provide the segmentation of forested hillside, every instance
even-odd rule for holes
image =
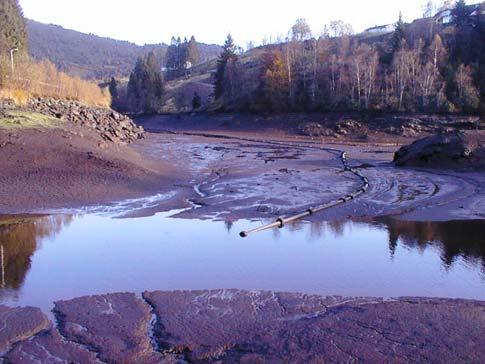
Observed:
[[[70,74],[90,79],[105,79],[113,77],[124,78],[129,76],[139,57],[142,57],[150,52],[154,52],[160,62],[167,50],[168,44],[158,44],[139,46],[129,42],[100,37],[92,34],[86,34],[66,29],[56,25],[47,25],[27,19],[27,29],[31,56],[39,60],[48,58],[62,70]],[[201,61],[217,57],[221,49],[219,45],[209,45],[198,43]]]
[[[284,112],[289,111],[348,111],[453,112],[485,112],[485,3],[470,6],[461,0],[451,9],[446,9],[434,16],[425,17],[406,25],[400,18],[393,31],[386,33],[352,35],[347,26],[340,26],[315,38],[304,19],[299,19],[290,31],[289,38],[279,43],[254,49],[247,54],[240,54],[229,36],[218,62],[215,84],[216,102],[225,110],[264,111]]]

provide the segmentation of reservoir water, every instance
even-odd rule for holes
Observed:
[[[96,214],[11,218],[0,220],[1,285],[0,292],[0,304],[37,306],[48,312],[56,300],[109,292],[141,292],[145,290],[183,290],[228,288],[298,292],[325,295],[397,297],[402,296],[416,296],[485,299],[485,221],[409,222],[387,219],[369,222],[339,222],[303,223],[253,235],[245,239],[239,237],[239,231],[260,225],[262,221],[254,222],[242,220],[233,222],[173,218],[174,211],[149,217],[120,219]]]

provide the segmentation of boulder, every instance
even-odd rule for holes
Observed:
[[[479,133],[467,132],[453,131],[438,134],[418,140],[409,145],[401,147],[394,155],[394,163],[398,166],[413,166],[439,168],[451,168],[462,167],[485,168],[485,146],[483,143],[483,137]]]

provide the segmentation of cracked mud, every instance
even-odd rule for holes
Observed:
[[[45,316],[38,310],[29,308],[17,309],[1,307],[3,320],[12,319],[11,323],[1,330],[5,362],[36,363],[72,362],[177,363],[187,362],[230,363],[236,362],[251,363],[302,363],[363,361],[370,362],[427,362],[431,363],[452,362],[456,363],[481,362],[485,359],[483,340],[485,321],[485,303],[480,301],[418,298],[405,298],[389,299],[367,298],[324,297],[292,293],[278,293],[263,291],[215,290],[209,291],[144,292],[141,299],[134,294],[124,293],[93,296],[57,302],[54,310],[58,327],[52,327]],[[157,318],[154,322],[150,321],[152,308]]]

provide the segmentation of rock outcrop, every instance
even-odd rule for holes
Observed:
[[[315,122],[309,122],[307,123],[303,123],[298,126],[298,132],[302,135],[313,137],[328,136],[335,136],[335,131],[319,123]]]
[[[334,123],[328,122],[321,123],[315,122],[311,122],[303,123],[298,126],[298,132],[302,135],[314,137],[329,136],[338,138],[347,136],[360,138],[364,137],[368,129],[366,125],[357,121],[350,119],[344,119]]]
[[[75,124],[88,127],[97,131],[105,141],[119,143],[131,143],[138,139],[144,138],[144,132],[143,128],[136,125],[128,116],[118,113],[111,109],[105,108],[89,107],[78,102],[72,101],[49,99],[39,99],[30,100],[27,106],[29,110],[71,122]]]
[[[401,147],[395,154],[394,159],[394,163],[398,166],[411,166],[441,168],[458,168],[462,167],[467,168],[485,168],[485,146],[481,140],[484,137],[478,132],[464,132],[455,131],[438,134],[418,140],[409,145]]]

